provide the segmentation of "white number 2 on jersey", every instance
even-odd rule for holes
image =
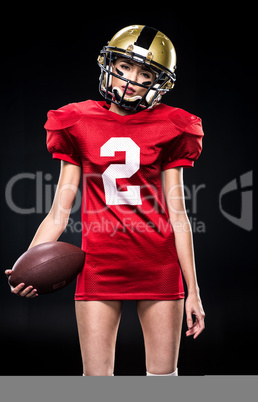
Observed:
[[[136,205],[141,205],[142,203],[140,195],[140,186],[135,185],[127,186],[127,191],[119,191],[117,188],[116,179],[125,178],[130,178],[133,174],[137,172],[140,166],[140,147],[129,137],[111,137],[100,149],[100,156],[105,157],[109,156],[114,157],[116,151],[125,151],[125,164],[110,164],[109,166],[102,175],[104,186],[105,196],[107,205],[119,205],[123,204]]]

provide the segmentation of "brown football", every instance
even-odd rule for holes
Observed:
[[[85,252],[78,247],[69,243],[56,241],[58,242],[50,242],[42,243],[31,248],[21,255],[15,263],[12,269],[12,273],[9,279],[10,284],[14,287],[21,283],[25,283],[26,287],[31,285],[36,288],[39,294],[51,293],[63,288],[72,282],[83,268],[85,257]]]

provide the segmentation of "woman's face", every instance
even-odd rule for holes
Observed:
[[[112,65],[112,69],[114,73],[122,77],[138,83],[143,85],[150,86],[154,82],[155,78],[155,73],[143,65],[137,63],[131,60],[124,58],[118,58]],[[146,93],[147,89],[140,87],[136,85],[129,84],[129,85],[126,91],[126,97],[130,98],[138,95],[142,97]],[[127,84],[126,82],[114,76],[112,78],[112,87],[118,87],[123,93]]]

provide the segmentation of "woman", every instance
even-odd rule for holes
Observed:
[[[137,300],[137,309],[142,327],[145,342],[147,375],[176,375],[184,307],[183,273],[187,288],[187,298],[185,304],[188,329],[185,335],[197,337],[204,330],[204,314],[196,276],[191,229],[184,205],[183,182],[183,167],[191,167],[200,154],[203,133],[200,119],[184,110],[167,106],[159,102],[164,94],[173,88],[175,81],[176,55],[173,43],[163,34],[152,27],[136,25],[125,28],[118,32],[101,52],[98,61],[101,71],[99,88],[106,101],[98,102],[92,100],[68,105],[48,113],[47,129],[47,145],[54,158],[61,160],[61,170],[52,208],[38,229],[29,247],[48,241],[56,241],[65,229],[80,180],[83,172],[82,223],[82,248],[86,253],[85,267],[78,276],[75,297],[76,313],[83,365],[83,374],[89,376],[101,375],[108,376],[113,375],[116,338],[121,314],[122,300]],[[37,290],[22,283],[10,290],[15,294],[32,298],[37,296]],[[6,270],[6,276],[10,275],[12,271]]]

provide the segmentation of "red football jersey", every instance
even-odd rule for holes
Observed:
[[[77,280],[75,300],[104,300],[147,299],[168,300],[184,298],[184,291],[181,271],[175,246],[174,232],[170,223],[167,207],[163,196],[161,170],[182,166],[189,168],[200,155],[203,135],[201,119],[183,110],[160,104],[151,109],[146,109],[134,114],[123,116],[111,112],[105,102],[88,101],[70,104],[55,111],[49,111],[45,127],[47,131],[47,146],[54,158],[61,159],[81,166],[83,170],[83,188],[81,218],[82,222],[82,248],[86,253],[85,265]]]

